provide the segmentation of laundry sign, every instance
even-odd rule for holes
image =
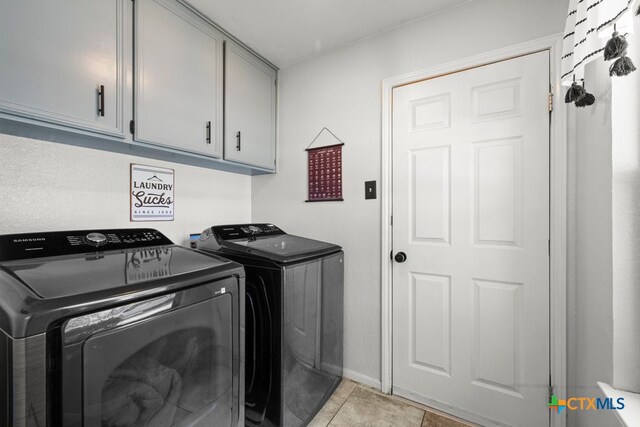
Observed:
[[[174,217],[174,170],[143,165],[131,164],[130,175],[130,215],[131,221],[173,221]]]

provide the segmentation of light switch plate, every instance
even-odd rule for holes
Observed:
[[[377,197],[376,185],[376,181],[366,181],[365,184],[365,199],[376,199]]]

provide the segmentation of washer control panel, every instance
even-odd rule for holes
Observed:
[[[117,250],[155,246],[173,245],[172,241],[155,229],[117,229],[115,230],[92,230],[36,233],[5,235],[0,236],[0,261],[7,261],[93,252],[100,252],[108,250]]]
[[[233,225],[213,226],[211,229],[213,235],[219,243],[226,240],[247,239],[251,239],[268,236],[278,235],[286,233],[274,225],[269,223],[262,223],[258,224],[241,224]]]

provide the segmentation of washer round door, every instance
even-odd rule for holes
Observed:
[[[81,341],[65,347],[66,356],[63,363],[64,425],[103,426],[230,426],[238,424],[240,381],[239,335],[237,282],[225,280],[223,284],[203,286],[72,319],[64,325],[64,335],[70,341]],[[72,398],[74,390],[81,398]]]

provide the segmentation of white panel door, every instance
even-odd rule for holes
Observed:
[[[276,70],[261,61],[246,50],[232,42],[228,42],[225,49],[225,159],[272,170],[275,165],[276,84]]]
[[[549,121],[548,102],[549,80],[549,55],[546,51],[396,88],[393,94],[393,254],[403,251],[408,260],[393,263],[393,393],[410,396],[474,419],[520,426],[540,426],[548,424],[549,336]]]
[[[123,136],[122,116],[123,55],[123,0],[73,0],[62,2],[43,0],[0,1],[0,111],[20,116],[102,133]]]
[[[222,119],[223,37],[212,26],[175,1],[157,0],[140,0],[135,2],[135,48],[136,52],[135,71],[135,140],[160,145],[215,157],[222,155]]]

